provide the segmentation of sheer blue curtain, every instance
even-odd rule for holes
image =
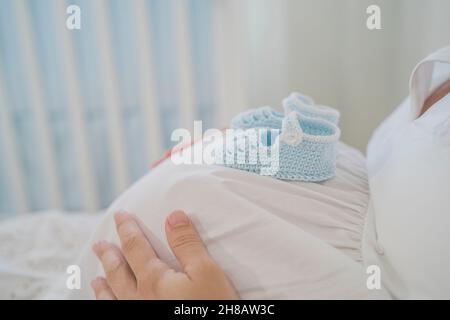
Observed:
[[[66,13],[57,12],[51,0],[0,0],[0,61],[5,92],[10,104],[0,107],[8,109],[18,145],[20,162],[25,178],[26,193],[30,210],[49,209],[49,200],[45,188],[45,178],[42,174],[42,164],[39,156],[40,146],[35,137],[35,120],[30,108],[32,102],[27,95],[26,71],[23,66],[22,45],[17,29],[13,1],[25,1],[30,13],[37,58],[43,79],[42,87],[47,115],[51,129],[51,136],[57,162],[57,172],[62,191],[64,208],[68,210],[81,210],[83,206],[79,180],[79,170],[75,159],[73,135],[67,104],[67,89],[61,64],[61,45],[57,40],[56,28],[66,27],[57,25],[53,15]],[[81,8],[82,29],[72,31],[76,62],[84,104],[82,107],[87,126],[90,150],[101,207],[106,207],[114,198],[114,175],[111,164],[106,124],[106,114],[108,107],[102,98],[102,88],[98,71],[100,55],[95,24],[96,15],[92,0],[67,0],[66,5],[76,4]],[[109,26],[113,47],[113,56],[119,81],[121,113],[124,130],[129,176],[133,182],[149,170],[148,143],[144,138],[145,124],[142,111],[145,106],[140,105],[137,81],[140,70],[136,57],[136,43],[134,19],[129,7],[131,1],[111,0],[106,3]],[[151,0],[146,4],[151,22],[151,42],[154,49],[154,60],[160,119],[164,147],[171,147],[170,132],[180,126],[179,112],[180,102],[177,93],[178,80],[173,31],[172,1],[162,0]],[[207,127],[214,125],[215,100],[213,86],[213,77],[211,19],[211,2],[207,0],[187,0],[196,96],[196,119],[202,119]],[[0,213],[14,213],[16,209],[10,189],[9,163],[0,161]],[[5,151],[3,138],[0,136],[0,160]]]

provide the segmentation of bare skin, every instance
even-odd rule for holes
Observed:
[[[181,211],[174,211],[166,220],[165,229],[168,242],[173,252],[183,268],[183,272],[178,272],[172,269],[165,263],[159,259],[146,237],[131,214],[123,213],[115,214],[116,227],[121,243],[121,248],[105,241],[94,244],[93,249],[102,264],[106,277],[99,277],[92,281],[91,285],[98,300],[133,299],[177,299],[181,300],[198,299],[238,299],[239,297],[225,274],[209,255],[194,226],[187,215]]]
[[[450,93],[450,79],[449,79],[441,85],[426,99],[419,115],[419,117],[422,115],[431,107],[437,102],[443,98],[449,93]]]

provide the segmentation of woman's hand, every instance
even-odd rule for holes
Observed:
[[[93,249],[102,264],[107,278],[99,277],[92,281],[91,285],[98,300],[125,299],[238,299],[238,296],[225,274],[209,255],[195,228],[186,214],[181,211],[175,211],[166,220],[165,229],[168,242],[173,252],[183,268],[183,272],[178,272],[172,269],[158,258],[154,250],[135,220],[132,215],[125,213],[115,213],[116,228],[121,242],[121,248],[105,241],[94,244]]]

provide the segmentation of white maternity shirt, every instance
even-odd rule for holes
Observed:
[[[448,239],[449,201],[442,205],[433,201],[435,195],[426,195],[428,189],[433,187],[438,196],[447,195],[450,178],[446,165],[450,166],[449,145],[443,142],[449,136],[443,121],[450,108],[448,96],[444,108],[431,108],[428,112],[429,120],[411,121],[409,99],[377,131],[369,149],[369,163],[372,191],[370,202],[365,159],[359,152],[341,143],[339,149],[336,178],[320,183],[287,182],[219,166],[195,165],[174,165],[170,160],[164,162],[145,176],[115,201],[91,238],[85,252],[78,263],[82,272],[82,290],[67,291],[70,298],[94,298],[88,283],[103,271],[89,247],[93,242],[102,239],[118,243],[112,216],[115,211],[124,209],[137,215],[149,239],[161,258],[175,267],[179,267],[167,244],[164,232],[164,219],[173,209],[183,209],[190,215],[213,257],[229,276],[240,295],[243,299],[382,298],[406,298],[416,296],[450,296],[448,278],[442,272],[428,277],[421,276],[421,272],[431,274],[439,263],[449,271],[449,256],[441,239]],[[370,290],[367,285],[366,266],[373,264],[381,267],[381,280],[390,293],[382,288]],[[412,81],[412,101],[416,101],[416,91],[423,103],[423,86],[418,84],[428,77],[430,72],[424,72],[425,78],[419,68],[417,79]],[[441,189],[436,189],[436,173],[441,174],[438,184]],[[443,275],[445,287],[436,282]],[[407,269],[408,263],[417,263],[411,269]],[[443,58],[449,58],[447,49]],[[417,199],[424,199],[418,206]],[[430,157],[421,157],[422,152]]]
[[[450,120],[450,93],[438,101],[419,117],[424,102],[428,96],[450,78],[450,46],[432,54],[417,65],[411,77],[410,86],[410,97],[376,130],[368,147],[368,169],[371,192],[371,202],[365,235],[364,258],[366,264],[375,264],[381,266],[383,283],[394,298],[408,299],[437,298],[450,298]]]

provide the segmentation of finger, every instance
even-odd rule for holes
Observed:
[[[91,286],[95,294],[96,299],[99,300],[117,300],[117,299],[109,286],[105,278],[98,277],[91,282]]]
[[[136,289],[136,279],[132,271],[124,257],[120,251],[116,246],[105,241],[101,241],[94,244],[93,249],[102,264],[108,284],[118,299],[128,299],[134,296]]]
[[[177,210],[169,215],[166,221],[166,235],[170,246],[173,252],[187,274],[189,274],[190,266],[197,265],[200,263],[208,262],[212,261],[197,231],[187,215],[182,210]]]
[[[160,260],[139,226],[133,216],[127,213],[122,212],[115,214],[115,218],[117,231],[121,242],[122,252],[135,275],[137,279],[149,277],[147,276],[158,277],[163,272],[167,270],[168,266]]]

